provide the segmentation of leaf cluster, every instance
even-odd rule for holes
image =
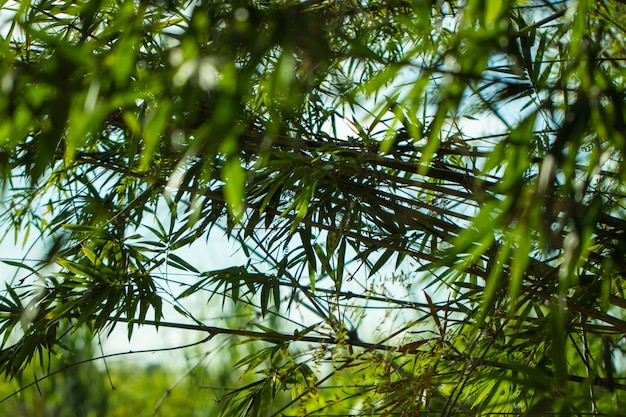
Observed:
[[[626,267],[623,152],[626,146],[623,3],[616,1],[329,1],[166,1],[92,0],[65,2],[43,0],[2,6],[12,16],[0,45],[0,165],[7,206],[0,219],[6,232],[26,240],[33,230],[51,248],[40,263],[6,260],[30,275],[7,284],[0,300],[0,371],[10,378],[57,347],[67,326],[101,332],[126,322],[130,338],[136,325],[176,326],[245,341],[261,339],[274,343],[239,362],[260,379],[225,395],[223,414],[259,416],[292,412],[307,416],[338,413],[387,415],[511,413],[618,413],[626,384],[618,367],[626,330],[623,278]],[[245,262],[206,268],[194,253],[202,253],[218,234],[236,244]],[[200,298],[224,313],[241,307],[245,313],[240,322],[207,322],[186,302]]]

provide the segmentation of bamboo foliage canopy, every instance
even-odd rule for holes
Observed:
[[[0,166],[5,206],[0,217],[6,242],[38,237],[48,252],[38,263],[4,259],[21,270],[0,295],[0,370],[7,378],[19,377],[30,362],[39,363],[63,347],[62,338],[73,329],[88,327],[96,337],[124,325],[130,338],[138,326],[174,327],[208,335],[202,346],[212,350],[219,338],[237,346],[250,341],[253,353],[229,366],[255,374],[253,383],[227,391],[219,404],[224,415],[456,415],[619,415],[626,388],[624,365],[626,242],[623,153],[626,147],[624,2],[615,0],[475,0],[303,1],[115,0],[51,1],[4,2],[0,63]],[[205,319],[189,300],[209,301],[209,311],[239,311],[240,320]],[[205,260],[226,258],[233,242],[244,263],[203,270]],[[227,237],[224,253],[211,253],[207,244]]]

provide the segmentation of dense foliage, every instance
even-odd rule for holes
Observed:
[[[247,343],[250,354],[237,361],[223,348],[223,360],[239,372],[251,372],[251,382],[226,390],[219,406],[225,415],[474,415],[488,413],[586,415],[617,415],[626,398],[622,354],[626,324],[623,278],[626,270],[623,151],[626,147],[623,2],[614,0],[334,1],[87,0],[76,2],[39,0],[3,3],[7,20],[0,45],[0,169],[4,186],[5,210],[0,217],[6,240],[38,235],[48,250],[40,263],[4,261],[24,270],[0,295],[0,371],[10,378],[66,348],[60,341],[69,330],[85,327],[103,337],[115,327],[126,326],[130,338],[138,326],[175,327],[197,333],[204,349]],[[214,240],[228,238],[240,253],[229,265],[219,264],[228,255],[206,250]],[[209,301],[210,320],[196,310],[197,300]],[[205,271],[207,257],[221,266]]]
[[[219,380],[232,384],[223,372],[216,372],[215,366],[210,371],[199,364],[211,364],[204,353],[188,351],[187,360],[176,369],[165,363],[154,363],[154,356],[145,353],[125,354],[122,360],[115,361],[110,354],[106,360],[106,367],[101,366],[103,361],[95,363],[91,360],[100,347],[89,343],[90,339],[83,330],[63,339],[68,349],[62,354],[50,359],[49,370],[39,371],[37,363],[26,366],[23,379],[19,381],[0,381],[0,392],[4,400],[0,408],[5,415],[15,417],[75,417],[79,416],[98,417],[155,416],[173,416],[203,417],[209,415],[215,415],[218,407],[210,390],[219,386]]]

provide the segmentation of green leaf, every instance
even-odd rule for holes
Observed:
[[[142,136],[144,143],[144,147],[141,156],[139,168],[142,171],[146,171],[149,167],[164,132],[165,128],[171,117],[171,103],[165,99],[157,103],[153,103],[151,108],[149,109],[143,122],[142,131]]]
[[[530,230],[524,222],[520,222],[517,226],[514,232],[514,236],[512,238],[517,246],[513,252],[511,263],[510,279],[509,288],[509,293],[511,301],[511,306],[510,311],[512,315],[513,313],[522,287],[524,275],[530,262],[531,239],[529,237]]]
[[[239,221],[243,215],[245,190],[246,186],[246,177],[245,172],[237,158],[232,157],[227,160],[222,169],[222,177],[224,181],[224,193],[226,200],[229,213],[235,222]]]
[[[182,258],[170,252],[168,255],[169,261],[168,259],[168,264],[180,269],[189,271],[200,274],[200,271],[196,269],[193,265],[186,261]]]
[[[567,383],[567,371],[568,367],[567,360],[567,352],[566,345],[567,333],[563,324],[563,317],[562,312],[557,303],[553,303],[550,313],[550,325],[552,341],[550,348],[551,356],[552,361],[556,378],[560,386],[565,387]]]
[[[371,276],[378,272],[381,268],[387,264],[389,259],[394,253],[394,251],[390,249],[386,249],[378,259],[374,265],[370,268],[369,275]]]
[[[309,278],[312,293],[316,292],[315,291],[315,282],[317,270],[317,263],[316,259],[315,252],[311,243],[314,239],[309,229],[303,228],[299,228],[298,230],[305,254],[306,254],[306,260],[308,264]]]

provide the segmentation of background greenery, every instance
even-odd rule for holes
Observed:
[[[200,401],[196,412],[259,416],[298,415],[620,415],[626,387],[622,354],[626,329],[623,278],[626,267],[623,152],[626,145],[624,99],[624,3],[615,0],[527,1],[212,1],[46,0],[2,3],[7,20],[0,45],[0,164],[6,209],[0,217],[6,241],[22,242],[34,235],[45,245],[47,254],[37,263],[7,259],[3,262],[21,270],[0,295],[0,372],[18,384],[98,353],[67,341],[76,332],[102,338],[123,326],[131,339],[138,326],[181,329],[193,334],[195,349],[217,355],[219,373],[208,380],[225,390],[215,408]],[[124,391],[109,391],[107,378],[125,378],[127,370],[112,367],[108,377],[100,360],[90,368],[97,386],[70,371],[49,376],[44,394],[27,393],[34,408],[73,384],[102,393],[80,415],[104,415],[104,404],[141,404],[146,379],[124,385]],[[201,361],[193,371],[177,370],[189,390],[203,389],[196,377],[211,368]],[[171,370],[157,366],[150,375],[153,390],[165,389]],[[238,258],[207,249],[217,239],[228,239]],[[175,390],[162,407],[193,403]]]

